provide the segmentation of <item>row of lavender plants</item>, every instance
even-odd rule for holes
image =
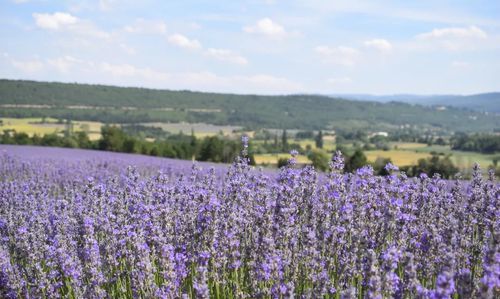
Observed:
[[[331,172],[319,175],[312,167],[297,168],[293,155],[288,165],[275,174],[253,169],[248,165],[244,150],[241,157],[223,173],[212,168],[204,170],[199,166],[170,168],[127,167],[125,162],[101,161],[77,163],[61,160],[23,161],[5,153],[0,159],[0,297],[7,298],[387,298],[498,298],[500,285],[499,210],[500,188],[494,177],[483,178],[477,165],[471,181],[448,181],[422,174],[419,178],[408,178],[393,165],[387,165],[388,177],[374,176],[372,168],[364,166],[354,174],[342,174],[343,160],[338,152],[331,161]]]

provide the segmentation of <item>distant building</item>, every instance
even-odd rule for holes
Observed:
[[[376,136],[380,136],[387,137],[389,136],[388,132],[385,132],[381,131],[379,132],[375,132],[369,135],[370,138]]]

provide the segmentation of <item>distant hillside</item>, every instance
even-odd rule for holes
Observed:
[[[474,95],[464,96],[435,97],[431,97],[423,100],[422,104],[431,105],[440,105],[456,107],[466,108],[478,111],[484,111],[492,113],[500,113],[500,92],[496,92],[494,93],[487,93]]]
[[[491,131],[496,128],[500,128],[500,117],[457,109],[439,109],[404,103],[384,103],[365,101],[353,101],[325,96],[307,95],[265,96],[206,93],[201,92],[158,90],[141,88],[130,88],[96,85],[6,80],[0,80],[0,116],[24,117],[47,116],[80,120],[92,120],[117,123],[150,122],[178,122],[182,121],[247,126],[253,128],[322,129],[352,129],[361,128],[373,130],[393,130],[405,124],[415,127],[465,131]]]
[[[334,95],[337,96],[341,96],[347,99],[358,100],[384,102],[384,103],[393,101],[432,106],[445,106],[469,109],[481,112],[500,113],[500,92],[493,92],[491,93],[485,93],[465,96],[459,95],[432,95],[428,96],[410,95],[392,95],[378,96],[363,94],[356,94]]]

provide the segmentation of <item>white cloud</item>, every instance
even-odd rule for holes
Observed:
[[[75,35],[85,36],[90,37],[102,39],[110,39],[111,35],[108,33],[97,28],[92,22],[80,19],[68,13],[57,12],[52,14],[36,13],[32,14],[36,24],[39,28],[56,31],[63,32],[69,32]]]
[[[37,72],[43,69],[44,65],[43,62],[38,59],[33,59],[35,60],[11,60],[11,63],[15,68],[27,73],[32,73]]]
[[[120,49],[121,49],[125,52],[130,55],[132,55],[136,54],[136,50],[132,47],[131,47],[126,44],[123,43],[119,44]]]
[[[460,69],[469,67],[470,65],[470,63],[463,61],[454,61],[451,63],[451,67]]]
[[[199,23],[195,22],[190,22],[189,24],[189,28],[193,29],[194,30],[198,30],[202,28],[202,27]]]
[[[435,29],[429,32],[424,33],[417,35],[418,39],[462,39],[467,39],[471,38],[476,39],[485,39],[488,35],[481,29],[475,26],[470,26],[468,27],[454,27]]]
[[[437,49],[443,49],[451,51],[472,50],[480,48],[488,45],[488,34],[476,26],[470,26],[468,27],[454,27],[435,29],[429,32],[416,35],[415,38],[416,44],[412,45],[411,48],[428,50]]]
[[[105,62],[98,64],[99,70],[105,73],[111,74],[112,76],[119,77],[133,77],[145,80],[155,80],[153,81],[162,80],[168,80],[170,77],[170,75],[166,73],[154,70],[150,68],[141,68],[128,64],[112,64]]]
[[[301,92],[305,90],[302,85],[284,78],[265,74],[260,74],[248,76],[220,76],[210,72],[198,72],[196,73],[186,73],[177,75],[173,78],[178,86],[185,86],[184,88],[208,91],[217,92],[253,93],[283,94]]]
[[[349,77],[341,77],[339,78],[329,78],[325,81],[329,84],[332,85],[343,85],[352,83],[352,79]]]
[[[162,21],[150,20],[141,19],[137,19],[134,23],[125,27],[124,30],[129,33],[144,34],[164,34],[167,32],[167,28],[166,24]]]
[[[262,34],[263,35],[275,37],[283,36],[287,33],[283,26],[275,22],[269,18],[264,18],[259,20],[253,25],[244,27],[243,30],[248,33]]]
[[[209,71],[185,72],[169,72],[159,69],[137,66],[127,63],[115,63],[83,60],[67,55],[43,61],[37,58],[30,60],[10,60],[11,64],[25,73],[33,73],[41,71],[56,71],[63,74],[68,82],[77,81],[81,82],[131,86],[137,86],[139,81],[141,86],[147,87],[180,90],[184,89],[214,92],[222,92],[256,94],[286,94],[306,91],[303,85],[283,77],[279,77],[268,74],[240,75],[223,76]]]
[[[315,48],[316,52],[323,57],[324,62],[345,66],[351,66],[355,65],[360,55],[359,51],[353,48],[344,46],[333,47],[325,46],[319,46]]]
[[[375,49],[379,51],[384,52],[386,53],[391,51],[393,47],[392,48],[392,44],[388,41],[384,39],[371,39],[373,40],[368,40],[364,42],[364,44],[366,47]]]
[[[82,63],[82,61],[71,56],[65,56],[51,59],[47,59],[47,64],[62,73],[68,73],[73,66],[79,63]]]
[[[246,58],[233,52],[233,51],[225,49],[220,49],[210,48],[206,50],[206,55],[214,58],[218,60],[227,62],[235,64],[244,65],[248,64],[248,62]]]
[[[327,15],[349,13],[354,13],[385,18],[398,19],[406,21],[410,20],[423,23],[460,24],[466,25],[473,24],[496,27],[500,26],[500,23],[495,14],[490,17],[474,14],[472,9],[455,10],[445,6],[445,9],[440,5],[431,1],[426,1],[429,5],[423,4],[422,9],[418,9],[414,6],[409,6],[403,0],[399,5],[394,1],[355,1],[339,0],[335,1],[313,0],[304,0],[299,1],[317,15]],[[460,5],[455,6],[460,8]]]
[[[264,74],[260,74],[248,76],[221,76],[214,73],[206,71],[177,73],[169,73],[148,68],[137,67],[129,64],[113,64],[104,62],[97,63],[95,69],[106,75],[108,83],[120,82],[121,85],[125,84],[129,84],[133,85],[137,82],[142,82],[145,86],[159,88],[182,89],[199,90],[213,92],[256,93],[263,93],[276,94],[300,92],[304,90],[302,85],[291,81],[285,78]]]
[[[175,34],[171,35],[168,37],[168,41],[172,44],[179,47],[192,50],[201,49],[201,43],[194,39],[190,39],[183,35],[179,34]]]
[[[45,29],[57,30],[63,28],[64,26],[76,24],[78,22],[78,18],[75,17],[70,14],[61,12],[56,12],[52,14],[37,13],[33,13],[32,15],[38,27]]]
[[[105,11],[111,10],[112,9],[114,4],[118,2],[119,1],[113,0],[99,0],[99,9]]]

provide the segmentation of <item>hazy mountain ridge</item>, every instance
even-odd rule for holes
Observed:
[[[354,94],[334,94],[333,97],[340,97],[352,100],[375,101],[385,103],[393,101],[430,106],[445,106],[470,109],[476,111],[494,113],[500,113],[500,92],[490,92],[488,93],[484,93],[469,95],[418,95],[408,94],[386,95]]]

